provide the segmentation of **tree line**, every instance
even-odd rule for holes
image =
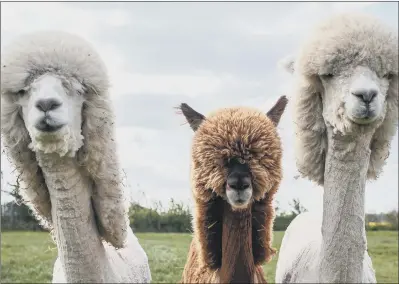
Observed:
[[[192,215],[189,206],[182,203],[178,203],[171,199],[168,209],[164,210],[161,203],[156,203],[151,207],[145,207],[136,202],[132,203],[129,209],[129,216],[130,224],[135,232],[168,232],[191,233],[192,229],[191,221]],[[22,201],[21,195],[19,193],[20,181],[19,176],[14,184],[9,184],[10,191],[0,190],[12,196],[14,200],[1,205],[1,230],[43,230],[32,215],[30,210]],[[398,211],[389,211],[391,212],[376,214],[366,214],[366,230],[398,230]],[[307,211],[298,199],[293,199],[290,203],[290,211],[282,211],[277,204],[276,209],[276,216],[274,226],[274,231],[284,231],[295,217],[299,214]]]

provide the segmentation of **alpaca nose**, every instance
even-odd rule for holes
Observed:
[[[54,99],[42,99],[36,102],[36,107],[40,110],[44,112],[51,111],[49,110],[54,110],[61,106],[62,104],[62,103]]]
[[[355,96],[362,100],[363,102],[368,103],[369,103],[377,96],[378,92],[376,89],[358,89],[356,90],[352,90],[351,93]]]
[[[248,174],[246,173],[233,173],[228,177],[227,182],[228,187],[235,190],[240,190],[238,191],[244,190],[250,187],[251,185],[251,180]]]

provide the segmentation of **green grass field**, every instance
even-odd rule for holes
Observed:
[[[39,232],[5,232],[1,234],[1,282],[6,283],[27,282],[25,283],[51,282],[52,267],[56,257],[57,251],[55,246],[47,233]],[[153,283],[158,283],[162,282],[175,283],[180,280],[181,275],[186,259],[189,244],[192,236],[188,234],[168,234],[146,233],[136,233],[140,241],[149,258]],[[398,283],[398,232],[368,232],[368,247],[377,276],[378,283]],[[274,275],[277,257],[272,262],[264,266],[267,278],[270,284],[274,281]],[[274,241],[274,247],[279,248],[281,241],[284,232],[275,232]]]

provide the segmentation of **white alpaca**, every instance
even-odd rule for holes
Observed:
[[[302,175],[324,187],[323,208],[323,216],[316,216],[310,213],[301,214],[294,219],[285,233],[280,250],[276,274],[276,283],[364,283],[377,282],[371,260],[367,252],[367,244],[365,230],[365,187],[366,179],[376,179],[381,171],[388,155],[391,141],[396,132],[398,121],[398,43],[397,32],[392,32],[375,19],[365,15],[345,14],[332,17],[318,27],[302,47],[294,64],[288,62],[287,67],[295,74],[294,95],[294,122],[296,130],[295,147],[297,166]]]
[[[62,32],[37,32],[21,37],[6,48],[2,55],[1,72],[1,128],[4,144],[11,161],[21,175],[23,186],[20,191],[24,199],[44,226],[51,230],[58,249],[58,257],[54,265],[53,282],[113,283],[122,282],[151,282],[147,256],[129,226],[125,197],[122,188],[118,159],[115,152],[114,118],[108,94],[108,77],[103,62],[88,42],[77,36]]]

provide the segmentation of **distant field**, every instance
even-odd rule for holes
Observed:
[[[56,257],[57,251],[55,246],[47,233],[39,232],[5,232],[1,234],[1,283],[19,283],[23,282],[28,283],[51,282],[52,267]],[[186,259],[189,244],[192,236],[188,234],[168,234],[146,233],[136,233],[140,241],[149,258],[153,283],[158,283],[162,282],[175,283],[179,281],[181,276]],[[380,283],[398,283],[398,232],[368,232],[368,249],[372,259],[377,275],[377,281]],[[267,278],[270,284],[274,281],[274,277],[276,262],[277,257],[270,263],[264,266]],[[284,232],[276,232],[274,238],[274,247],[279,248],[281,241]]]

